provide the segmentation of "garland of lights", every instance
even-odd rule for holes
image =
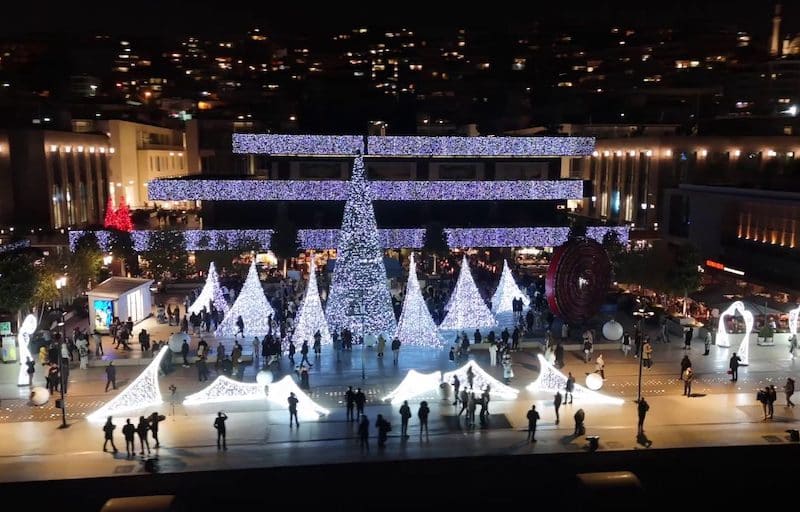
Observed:
[[[396,325],[383,258],[383,247],[379,240],[369,186],[365,178],[364,162],[360,154],[354,160],[350,193],[345,205],[330,293],[326,313],[331,330],[338,332],[345,328],[349,329],[357,340],[360,335],[391,336],[395,331]]]
[[[240,315],[244,323],[244,336],[251,337],[255,336],[260,337],[267,335],[270,330],[269,321],[270,314],[274,319],[275,313],[265,295],[258,274],[254,260],[251,264],[244,284],[235,301],[215,331],[215,337],[233,337],[238,331],[237,320]]]
[[[428,374],[424,374],[412,369],[408,371],[407,375],[398,386],[383,398],[383,401],[389,401],[393,404],[398,404],[423,394],[437,389],[442,380],[441,371],[436,371]]]
[[[539,375],[535,381],[525,388],[532,393],[540,392],[553,393],[559,392],[564,393],[567,379],[565,375],[546,360],[541,354],[537,354],[537,356],[541,370]],[[609,404],[620,405],[624,403],[623,399],[605,395],[589,389],[579,384],[575,383],[572,392],[574,399],[583,403]]]
[[[119,394],[101,408],[87,416],[88,421],[103,421],[109,416],[113,416],[160,405],[163,401],[160,390],[158,376],[161,362],[169,347],[164,345],[152,361],[138,377]]]
[[[344,156],[359,153],[386,156],[427,156],[450,157],[480,156],[487,157],[516,157],[529,158],[547,156],[590,156],[595,147],[595,137],[501,137],[379,136],[368,136],[365,148],[363,136],[292,135],[270,134],[235,134],[233,136],[233,154],[308,155]]]
[[[410,254],[409,273],[402,310],[395,335],[403,344],[441,348],[445,343],[439,333],[436,325],[433,320],[427,305],[424,300],[416,273],[416,264],[413,253]]]
[[[268,400],[280,407],[288,408],[287,398],[293,392],[298,400],[298,418],[304,418],[304,420],[310,420],[317,419],[321,416],[330,414],[329,410],[321,406],[312,400],[310,396],[299,387],[292,377],[287,375],[279,381],[269,384],[266,391]]]
[[[304,298],[301,305],[295,329],[292,335],[292,340],[296,343],[301,343],[304,341],[312,341],[316,332],[320,332],[322,344],[331,344],[332,340],[331,336],[322,306],[317,283],[316,268],[313,253],[310,258],[309,274],[309,278]]]
[[[444,228],[449,247],[556,247],[563,244],[568,239],[569,227],[521,227],[519,228]],[[248,245],[254,241],[263,249],[269,249],[273,230],[245,229],[241,230],[182,230],[186,240],[186,250],[191,251],[214,250],[229,250]],[[378,234],[382,248],[398,248],[421,249],[424,245],[425,229],[379,229]],[[297,234],[300,248],[306,250],[323,250],[336,248],[339,237],[339,229],[300,229]],[[623,245],[628,241],[629,228],[625,226],[613,227],[588,227],[587,237],[601,243],[606,233],[614,231]],[[164,231],[139,230],[131,233],[134,249],[138,252],[146,251],[152,234]],[[99,230],[94,232],[97,238],[99,247],[102,251],[108,251],[111,243],[110,232]],[[88,231],[74,230],[69,232],[70,249],[74,251],[78,240]]]
[[[27,372],[27,358],[32,357],[29,344],[31,335],[35,333],[38,322],[35,315],[30,314],[26,316],[21,325],[17,336],[19,351],[19,355],[18,359],[19,363],[18,386],[27,386],[29,382],[29,378]]]
[[[210,305],[212,300],[216,309],[224,314],[229,310],[229,306],[223,295],[219,282],[219,277],[214,262],[210,262],[208,275],[204,286],[196,300],[187,310],[187,314],[190,315],[193,313],[198,314],[205,308],[207,312],[210,312]]]
[[[725,316],[734,316],[737,312],[743,317],[745,324],[745,335],[736,353],[741,359],[740,365],[745,366],[749,365],[749,340],[754,324],[754,318],[752,313],[746,310],[742,301],[736,301],[729,306],[726,310],[722,312],[719,318],[719,327],[717,337],[717,345],[721,347],[731,347],[731,334],[727,332],[724,320]]]
[[[512,311],[512,300],[521,298],[526,309],[530,304],[530,300],[527,295],[520,290],[512,275],[511,270],[506,259],[504,264],[499,283],[497,288],[492,298],[492,311],[496,314],[504,313]]]
[[[472,276],[465,253],[462,259],[462,264],[457,282],[448,303],[448,312],[438,329],[443,330],[458,330],[491,329],[498,325],[496,320],[482,298]]]
[[[443,374],[443,382],[451,383],[453,376],[458,376],[460,382],[463,388],[467,388],[468,382],[467,372],[468,368],[472,368],[473,378],[473,390],[478,391],[483,391],[488,385],[490,388],[490,395],[496,398],[512,400],[517,398],[520,391],[501,382],[493,377],[484,370],[474,361],[471,360],[463,366],[453,371],[447,372]]]
[[[155,179],[148,183],[148,196],[150,200],[180,201],[187,200],[286,201],[291,200],[314,201],[346,201],[350,182],[338,180],[317,181],[313,180],[214,179],[176,179]],[[558,200],[579,199],[583,198],[583,182],[579,180],[519,180],[515,181],[371,181],[370,186],[375,201],[433,201]]]
[[[30,247],[30,240],[24,239],[4,244],[0,243],[0,253],[4,253],[9,252],[20,249]]]

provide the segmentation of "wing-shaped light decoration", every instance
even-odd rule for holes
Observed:
[[[789,313],[789,322],[790,334],[795,335],[798,331],[798,318],[800,315],[800,306],[796,307],[798,308],[792,309]]]
[[[403,380],[396,388],[383,398],[383,401],[389,401],[393,404],[401,403],[405,400],[411,399],[421,394],[437,389],[442,380],[442,376],[440,371],[424,374],[412,369],[408,371],[407,375]]]
[[[262,400],[266,398],[265,386],[258,383],[244,383],[236,381],[225,376],[220,376],[202,390],[186,397],[183,402],[184,405],[197,405],[211,403],[235,401]]]
[[[467,370],[471,367],[473,372],[473,389],[479,391],[483,389],[488,385],[490,386],[490,393],[493,397],[505,399],[516,399],[519,391],[499,381],[490,375],[485,371],[474,361],[470,360],[467,364],[456,370],[449,372],[443,374],[443,382],[450,382],[453,376],[457,374],[462,387],[468,386]]]
[[[18,386],[27,386],[29,382],[26,363],[27,357],[31,356],[29,348],[30,336],[35,332],[37,325],[37,320],[35,315],[29,314],[24,319],[19,329],[18,336],[19,355],[18,359],[19,363]]]
[[[169,347],[165,346],[159,352],[153,360],[135,380],[110,401],[99,409],[86,417],[88,421],[103,421],[107,417],[160,405],[163,401],[159,385],[158,373],[161,362]]]
[[[557,390],[563,393],[567,379],[565,375],[545,360],[546,359],[539,353],[538,358],[541,370],[537,379],[525,388],[532,393],[540,392],[555,393]],[[581,403],[595,403],[620,405],[624,403],[624,399],[608,396],[591,390],[579,384],[575,383],[572,393],[575,399]]]
[[[726,310],[722,312],[719,318],[719,326],[717,336],[717,345],[721,347],[730,347],[731,343],[730,339],[732,334],[727,332],[724,317],[734,315],[738,312],[743,318],[745,323],[745,335],[736,353],[741,359],[740,365],[749,365],[749,338],[753,328],[754,322],[754,318],[752,313],[746,310],[744,304],[740,301],[736,301],[729,306]]]
[[[308,420],[315,420],[324,415],[328,415],[331,411],[322,407],[312,400],[297,384],[292,377],[288,375],[276,383],[272,383],[267,386],[267,396],[268,400],[281,407],[288,409],[288,396],[293,392],[299,401],[298,404],[298,417]]]

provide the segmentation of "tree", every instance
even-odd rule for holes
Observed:
[[[180,231],[168,230],[152,231],[148,243],[148,248],[143,253],[143,257],[148,260],[150,270],[155,278],[178,277],[185,275],[188,268],[188,255],[185,248],[185,237]]]
[[[113,200],[111,196],[108,196],[104,216],[104,228],[111,228],[116,226],[116,214],[115,210],[113,206]]]
[[[626,252],[625,248],[620,241],[617,232],[609,230],[604,236],[602,241],[602,245],[606,252],[611,263],[614,277],[614,280],[619,280],[620,270],[621,265],[625,263],[625,258]]]
[[[229,310],[229,306],[224,297],[219,282],[219,277],[214,262],[210,263],[206,282],[195,302],[187,309],[187,314],[196,313],[200,313],[204,308],[210,313],[210,304],[213,303],[215,308],[224,314]]]
[[[298,229],[283,213],[279,216],[272,235],[270,244],[270,248],[277,258],[284,260],[284,277],[286,272],[286,261],[297,256],[298,252],[300,251],[298,241]]]
[[[348,197],[345,207],[337,250],[337,255],[326,312],[331,329],[338,332],[347,327],[357,339],[360,335],[393,335],[396,328],[396,320],[388,287],[383,255],[384,251],[379,237],[368,183],[365,178],[363,158],[358,154],[355,159]]]
[[[250,337],[254,336],[262,337],[270,332],[270,326],[268,320],[271,315],[274,319],[274,310],[266,298],[256,269],[256,264],[254,260],[250,266],[245,282],[235,301],[215,331],[215,337],[232,337],[238,332],[237,320],[240,315],[244,323],[244,335]]]
[[[514,299],[521,298],[525,307],[530,306],[530,300],[528,296],[520,290],[513,276],[506,260],[504,260],[504,264],[499,283],[492,298],[492,310],[495,314],[512,312],[512,302]]]
[[[686,313],[686,299],[689,294],[699,288],[701,283],[701,276],[698,268],[700,261],[697,251],[693,246],[687,244],[685,245],[679,245],[674,249],[673,254],[672,263],[669,267],[666,280],[667,288],[670,292],[676,295],[683,295],[684,299],[684,316]]]
[[[133,229],[130,210],[125,200],[124,196],[121,196],[119,206],[115,213],[115,218],[116,222],[114,227],[119,230],[127,232],[131,232]]]
[[[445,330],[468,330],[492,328],[497,326],[497,322],[481,296],[470,271],[466,253],[463,257],[459,277],[448,304],[448,311],[439,328]]]
[[[416,272],[416,263],[411,252],[409,264],[409,273],[402,310],[395,335],[403,344],[434,347],[442,347],[445,342],[441,337],[422,294]]]
[[[96,283],[102,266],[102,253],[100,250],[98,241],[94,233],[86,231],[76,242],[74,251],[69,259],[68,268],[69,279],[68,284],[74,288],[74,291],[80,294],[84,292]]]
[[[117,229],[109,229],[109,251],[115,258],[119,258],[124,261],[125,265],[132,275],[137,275],[139,272],[139,267],[138,256],[134,248],[132,238],[130,232]]]
[[[55,283],[56,279],[62,276],[63,272],[63,262],[56,258],[47,258],[43,264],[35,267],[36,283],[35,289],[31,299],[31,305],[42,305],[53,302],[59,298],[59,291]]]
[[[436,273],[436,259],[446,256],[449,252],[449,246],[447,238],[441,223],[435,222],[431,222],[426,225],[425,230],[423,247],[423,251],[434,258],[433,272]]]
[[[309,272],[309,278],[304,297],[297,317],[296,326],[292,338],[295,343],[301,343],[306,340],[312,342],[315,332],[319,331],[321,336],[321,343],[326,344],[333,343],[322,306],[317,283],[316,268],[313,254],[310,259]]]
[[[34,268],[34,261],[30,255],[22,253],[13,253],[0,256],[0,310],[10,312],[17,312],[30,304],[36,290],[37,282],[37,274]]]

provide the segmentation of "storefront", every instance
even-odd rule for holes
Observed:
[[[136,324],[151,315],[151,294],[150,287],[153,281],[146,279],[111,277],[87,293],[89,306],[90,320],[90,329],[100,332],[107,332],[115,316],[124,322],[129,318]]]

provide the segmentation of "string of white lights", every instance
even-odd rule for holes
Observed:
[[[403,401],[412,399],[422,394],[436,390],[442,381],[442,376],[440,371],[424,374],[412,369],[408,371],[407,375],[398,386],[383,398],[383,401],[391,401],[392,404],[402,403]]]
[[[198,314],[205,308],[207,312],[210,312],[210,305],[213,300],[215,308],[225,314],[230,308],[222,292],[219,282],[219,277],[214,262],[211,262],[209,268],[207,279],[201,292],[193,304],[187,309],[187,314]]]
[[[440,335],[436,325],[424,300],[416,273],[416,264],[413,253],[410,254],[409,273],[402,310],[395,335],[403,344],[433,347],[441,347],[446,343]]]
[[[444,373],[442,377],[444,382],[450,383],[455,375],[457,375],[461,384],[462,388],[468,388],[468,369],[472,368],[473,379],[472,388],[476,393],[481,392],[489,385],[490,391],[490,396],[497,398],[511,400],[516,399],[519,393],[518,390],[503,383],[493,377],[484,370],[474,361],[470,361],[458,369]]]
[[[564,393],[567,377],[546,360],[541,354],[537,355],[540,367],[539,377],[525,388],[532,393],[541,392],[554,394],[558,392]],[[582,404],[591,404],[589,403],[622,405],[625,401],[620,398],[608,396],[589,389],[579,384],[575,383],[573,387],[572,395],[574,400]]]
[[[19,363],[18,386],[27,386],[29,381],[26,362],[28,357],[32,357],[30,352],[29,345],[31,335],[36,331],[37,323],[36,315],[30,314],[25,317],[20,327],[17,338],[18,339],[19,355],[18,359]]]
[[[503,268],[498,286],[492,298],[492,311],[496,314],[510,312],[512,311],[512,300],[521,298],[526,309],[530,304],[529,296],[521,291],[514,279],[507,260],[504,260]]]
[[[498,325],[497,321],[483,300],[472,276],[466,256],[465,254],[462,259],[462,264],[457,282],[448,303],[449,308],[446,316],[439,326],[439,330],[459,330],[492,329]]]
[[[320,332],[322,344],[332,344],[332,339],[322,306],[318,288],[314,255],[310,255],[309,278],[304,297],[298,315],[295,329],[292,335],[292,339],[296,344],[300,344],[304,341],[312,342],[317,331]]]
[[[749,340],[754,324],[754,317],[752,313],[746,309],[743,301],[735,301],[725,310],[719,315],[719,325],[716,342],[719,347],[730,347],[731,343],[732,333],[728,333],[726,325],[725,318],[729,316],[733,316],[737,314],[741,315],[745,323],[745,331],[744,336],[736,353],[740,357],[741,361],[739,364],[744,366],[749,365]]]
[[[237,401],[262,400],[266,399],[265,386],[258,383],[245,383],[236,381],[225,376],[219,376],[210,385],[198,392],[187,396],[182,403],[185,405],[198,405],[210,403]]]
[[[263,337],[270,331],[269,316],[274,316],[274,310],[265,296],[258,274],[254,260],[249,269],[247,277],[243,286],[233,305],[215,331],[215,337],[233,337],[238,331],[237,320],[240,315],[244,323],[244,337]]]

